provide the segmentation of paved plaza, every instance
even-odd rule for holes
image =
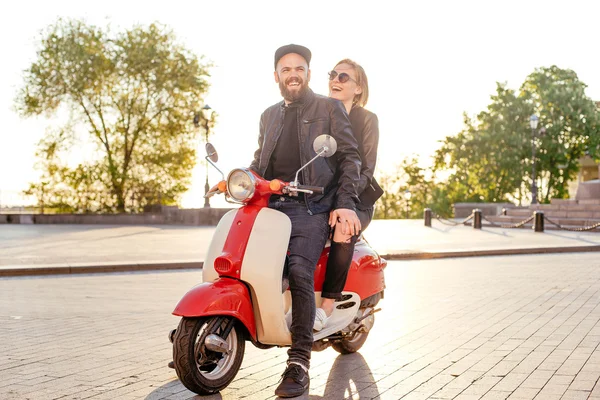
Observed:
[[[330,349],[313,354],[310,392],[302,398],[325,399],[600,399],[600,258],[597,253],[579,253],[459,258],[436,260],[391,261],[386,270],[387,290],[373,329],[365,345],[359,353],[343,356]],[[41,399],[199,399],[179,383],[174,371],[165,366],[172,356],[167,334],[179,321],[170,313],[181,296],[200,279],[199,270],[41,276],[0,278],[0,400]],[[248,343],[242,368],[229,388],[206,399],[271,399],[287,357],[284,349],[258,350]]]

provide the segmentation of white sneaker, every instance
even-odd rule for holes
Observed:
[[[321,308],[317,308],[316,311],[315,315],[315,319],[313,327],[313,330],[317,331],[321,331],[325,326],[329,318],[326,314],[324,310]]]

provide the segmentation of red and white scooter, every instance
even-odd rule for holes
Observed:
[[[203,282],[187,292],[177,305],[172,314],[182,317],[177,329],[170,332],[169,337],[173,344],[173,357],[176,373],[184,386],[195,393],[204,395],[217,392],[228,386],[235,377],[241,365],[247,340],[262,349],[292,345],[288,326],[291,297],[289,290],[282,290],[282,278],[292,223],[284,213],[267,207],[271,195],[322,192],[322,188],[309,187],[297,184],[297,173],[295,182],[267,181],[249,169],[232,169],[226,180],[219,183],[219,192],[226,192],[228,199],[242,205],[223,216],[217,226],[207,252],[203,267]],[[387,263],[363,240],[358,240],[343,294],[325,328],[314,334],[313,350],[320,351],[331,345],[336,351],[344,354],[359,351],[374,324],[375,306],[383,296],[385,285],[383,271]],[[320,135],[312,145],[316,156],[300,170],[319,157],[330,157],[338,149],[335,141],[330,135]],[[329,250],[326,246],[320,258],[315,271],[315,292],[316,304],[320,304],[320,296]],[[207,143],[207,160],[214,166],[217,156],[213,146]]]

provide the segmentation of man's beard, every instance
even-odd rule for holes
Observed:
[[[305,81],[300,78],[289,78],[285,83],[280,80],[279,85],[281,94],[284,99],[291,103],[296,101],[302,98],[307,93],[308,89],[308,85]],[[300,85],[298,90],[291,91],[287,88],[287,84],[291,81],[297,81]]]

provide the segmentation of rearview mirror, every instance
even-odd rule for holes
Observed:
[[[218,155],[214,146],[210,143],[206,143],[205,148],[207,156],[211,161],[216,162],[218,161]]]
[[[324,157],[329,157],[333,155],[337,150],[337,142],[332,136],[325,134],[319,136],[314,140],[313,144],[313,148],[317,155]]]

